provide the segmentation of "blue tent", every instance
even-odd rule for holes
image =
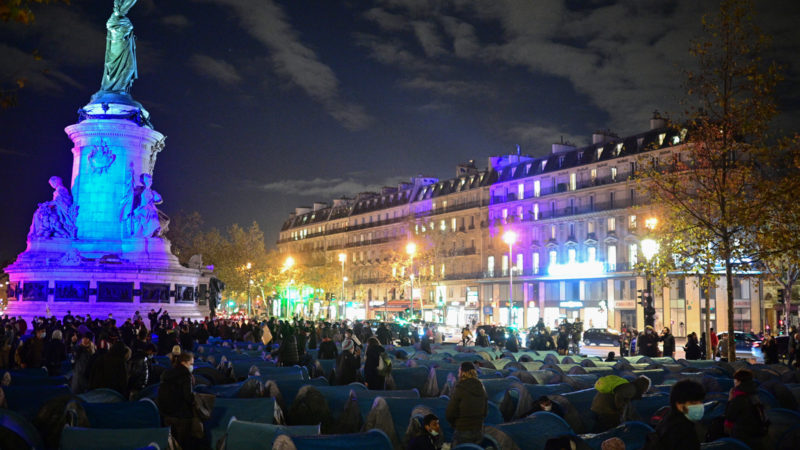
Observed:
[[[83,403],[81,404],[88,418],[91,428],[116,429],[147,428],[159,428],[161,425],[161,420],[158,409],[152,401],[146,399],[141,401],[127,402],[103,403]]]
[[[0,409],[0,428],[4,430],[0,434],[0,448],[32,448],[37,450],[44,448],[44,444],[38,431],[29,421],[19,414],[14,411],[4,409]]]
[[[52,399],[61,396],[70,396],[71,392],[67,386],[17,386],[11,385],[3,387],[6,397],[8,408],[17,412],[28,420],[32,420],[36,415],[41,407],[47,402]]]
[[[513,442],[519,449],[543,449],[548,439],[568,434],[573,434],[573,430],[560,416],[547,412],[538,412],[520,420],[496,425],[487,428],[486,432],[496,439],[502,448],[511,448],[509,443]]]
[[[228,425],[225,441],[225,450],[271,450],[275,439],[278,435],[283,434],[290,436],[311,436],[320,434],[320,426],[291,426],[257,423],[240,420],[233,418]]]
[[[62,432],[60,442],[60,449],[65,450],[131,450],[145,448],[155,444],[161,449],[169,448],[170,427],[165,427],[130,429],[105,429],[70,427],[65,427]]]
[[[347,450],[393,450],[391,442],[385,433],[379,430],[371,430],[364,433],[360,433],[337,435],[303,436],[297,436],[291,437],[287,435],[280,435],[275,441],[273,445],[273,450],[334,450],[338,449]]]
[[[85,402],[92,403],[114,403],[127,401],[120,393],[112,389],[98,388],[78,395],[79,398]]]
[[[217,398],[214,403],[214,407],[212,411],[211,416],[205,423],[206,434],[210,437],[212,446],[215,446],[218,441],[225,433],[229,423],[234,417],[240,420],[251,422],[267,424],[273,423],[275,415],[275,399],[271,398],[259,398],[235,399]]]
[[[638,421],[631,421],[620,425],[612,429],[602,433],[589,435],[583,435],[584,442],[588,444],[594,450],[599,450],[604,441],[613,437],[619,438],[625,442],[626,448],[635,449],[642,448],[646,441],[648,433],[653,432],[653,428],[646,424]]]

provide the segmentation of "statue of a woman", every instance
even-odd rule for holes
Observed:
[[[131,22],[126,16],[129,10],[133,7],[137,0],[114,0],[113,12],[107,22],[107,40],[103,78],[101,82],[101,91],[109,92],[128,93],[134,80],[138,77],[135,48],[135,39],[133,33],[133,26]]]
[[[77,229],[75,223],[78,209],[77,205],[73,203],[73,199],[68,189],[64,186],[61,177],[54,176],[49,179],[49,183],[54,190],[52,200],[44,203],[40,203],[34,215],[28,238],[32,239],[58,237],[61,238],[75,238]]]
[[[144,172],[139,178],[142,184],[138,204],[132,212],[133,226],[133,236],[138,237],[155,237],[160,235],[161,228],[161,224],[159,220],[159,210],[155,207],[163,201],[161,195],[151,188],[152,184],[152,176]]]

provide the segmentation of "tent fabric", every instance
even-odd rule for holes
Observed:
[[[210,417],[204,424],[206,434],[210,437],[212,446],[215,446],[219,439],[223,437],[232,418],[249,422],[271,424],[275,420],[276,408],[275,400],[271,398],[257,398],[249,399],[235,398],[231,399],[227,398],[216,398]]]
[[[60,449],[65,450],[133,450],[147,447],[154,443],[161,449],[169,448],[170,432],[170,427],[163,427],[131,429],[105,429],[70,427],[65,427],[61,433]]]
[[[308,425],[321,424],[324,433],[333,433],[333,419],[329,405],[322,393],[313,386],[308,385],[301,388],[287,413],[287,423],[291,425]]]
[[[250,422],[236,419],[232,419],[228,425],[225,440],[224,450],[267,450],[271,449],[275,440],[278,435],[283,434],[290,436],[311,436],[320,434],[320,428],[318,425],[314,426],[290,426],[260,423]]]
[[[635,449],[643,448],[648,434],[654,431],[652,427],[642,422],[635,421],[626,422],[612,429],[602,433],[585,435],[582,436],[585,443],[594,450],[600,450],[603,442],[608,439],[615,437],[619,438],[625,443],[626,448]]]
[[[423,367],[415,368],[399,368],[393,369],[390,375],[395,389],[402,390],[417,389],[422,397],[434,397],[440,394],[436,376],[436,370]]]
[[[319,386],[328,386],[330,385],[326,379],[321,377],[308,380],[290,380],[286,379],[274,380],[270,380],[265,383],[265,393],[270,396],[274,396],[283,411],[288,411],[291,405],[301,388],[306,385]]]
[[[503,449],[512,448],[509,444],[513,444],[513,449],[543,448],[548,439],[574,433],[571,428],[563,419],[556,415],[548,412],[537,412],[526,418],[517,421],[499,424],[486,428],[491,430],[490,435],[495,438]]]
[[[141,401],[108,403],[83,403],[81,404],[89,421],[91,428],[112,429],[153,428],[159,428],[161,425],[161,419],[156,405],[152,401],[146,400]]]
[[[8,409],[15,411],[24,417],[28,420],[33,420],[39,410],[45,403],[54,398],[62,396],[70,396],[71,392],[66,385],[56,386],[16,386],[12,385],[2,387],[6,398]]]
[[[765,411],[770,423],[767,436],[767,443],[769,448],[776,448],[784,434],[791,429],[800,426],[800,412],[781,408],[772,408]]]
[[[560,394],[554,394],[548,397],[553,401],[558,403],[564,413],[564,418],[577,433],[584,433],[591,432],[594,428],[596,419],[595,414],[591,409],[591,404],[597,392],[594,388]]]
[[[724,438],[718,439],[710,443],[705,443],[701,444],[701,449],[706,450],[750,450],[750,447],[743,442],[733,438],[728,438]]]
[[[264,389],[259,379],[255,377],[251,377],[243,381],[231,384],[217,385],[210,385],[196,386],[195,391],[199,393],[210,394],[214,395],[220,398],[256,398],[262,396]]]
[[[339,449],[356,450],[392,450],[392,444],[386,434],[379,430],[369,430],[368,432],[360,433],[337,435],[303,436],[296,436],[292,437],[285,435],[281,435],[276,438],[272,448],[275,450],[335,450]]]
[[[0,448],[16,448],[21,445],[36,449],[40,449],[44,448],[44,444],[40,435],[36,428],[26,418],[14,411],[6,409],[0,409]]]
[[[86,402],[91,403],[114,403],[123,402],[127,400],[122,396],[123,395],[112,389],[101,388],[89,391],[82,394],[78,394],[77,397]]]

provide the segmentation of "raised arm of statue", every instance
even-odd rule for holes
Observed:
[[[138,76],[135,49],[135,41],[133,33],[133,25],[126,15],[138,0],[115,0],[113,12],[107,22],[107,40],[103,78],[101,82],[101,91],[112,92],[128,93],[134,81]]]

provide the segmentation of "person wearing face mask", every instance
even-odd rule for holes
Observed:
[[[173,367],[162,374],[158,394],[158,405],[165,425],[170,426],[172,432],[182,449],[198,448],[204,436],[202,423],[195,416],[195,398],[192,391],[194,380],[192,374],[194,367],[194,357],[192,352],[184,351],[174,360]]]
[[[546,412],[550,412],[559,416],[563,418],[563,412],[561,408],[558,404],[553,402],[545,394],[537,399],[530,411],[523,415],[527,416],[536,412],[542,411]]]
[[[426,415],[422,420],[423,432],[410,440],[407,449],[410,450],[439,450],[441,447],[441,431],[439,419],[436,415],[431,413]]]
[[[43,366],[44,362],[43,358],[46,332],[45,328],[37,328],[33,338],[27,340],[20,349],[22,363],[24,368],[39,368]]]
[[[670,411],[666,418],[659,424],[654,432],[648,435],[645,450],[670,450],[674,449],[687,450],[700,450],[701,444],[696,430],[695,423],[700,421],[704,414],[704,406],[703,402],[705,395],[704,388],[699,383],[686,379],[678,382],[673,386],[670,395]]]
[[[757,391],[758,387],[754,380],[753,372],[746,369],[739,369],[734,374],[734,386],[730,391],[728,403],[726,407],[724,427],[726,434],[747,444],[754,450],[759,450],[765,448],[764,438],[768,433],[769,422],[764,412],[764,407],[759,400]]]

